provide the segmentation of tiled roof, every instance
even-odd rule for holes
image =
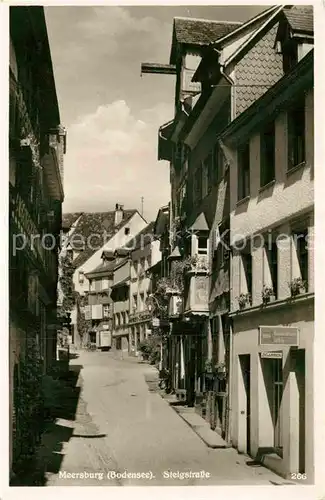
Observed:
[[[170,60],[170,64],[174,64],[176,57],[176,43],[202,46],[207,45],[216,41],[220,38],[225,36],[233,30],[239,27],[243,23],[237,22],[216,21],[212,20],[190,18],[176,17],[174,18],[173,39]]]
[[[291,7],[285,7],[283,12],[292,30],[301,33],[313,34],[314,30],[313,25],[313,6],[301,6],[296,5]]]
[[[131,240],[125,245],[125,249],[135,250],[140,248],[142,243],[143,247],[144,246],[152,241],[153,241],[154,229],[154,222],[151,222]]]
[[[124,210],[123,219],[120,224],[114,227],[115,211],[87,213],[83,213],[70,240],[74,249],[81,252],[74,261],[73,264],[75,268],[79,267],[85,262],[102,246],[107,242],[109,238],[115,234],[120,228],[124,226],[137,211],[138,210],[133,209],[131,210]],[[88,241],[88,239],[92,234],[93,236],[92,240]]]
[[[88,273],[86,273],[86,277],[88,275],[91,275],[97,273],[108,272],[113,272],[116,264],[115,261],[111,261],[113,262],[104,262]]]
[[[222,21],[218,21],[201,19],[185,18],[175,18],[174,21],[175,33],[177,42],[181,43],[199,45],[207,45],[212,42],[213,42],[229,33],[243,23],[238,22],[232,23]]]
[[[72,225],[79,217],[82,213],[83,212],[79,212],[75,213],[67,213],[62,215],[62,228],[65,229],[70,229]]]

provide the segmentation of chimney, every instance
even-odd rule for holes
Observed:
[[[115,209],[115,222],[114,220],[115,227],[121,223],[123,219],[123,206],[119,204],[116,204]]]

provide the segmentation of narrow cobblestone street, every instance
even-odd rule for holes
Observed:
[[[71,368],[79,372],[77,385],[81,388],[75,420],[59,419],[56,423],[56,432],[60,434],[62,442],[60,451],[52,451],[52,457],[46,458],[52,463],[57,462],[57,471],[47,469],[47,486],[72,486],[87,485],[91,486],[146,485],[196,485],[213,484],[217,485],[256,484],[289,484],[281,478],[263,467],[251,467],[245,464],[250,459],[243,455],[238,455],[234,449],[209,449],[195,433],[177,414],[159,394],[150,391],[145,379],[154,375],[155,369],[132,358],[121,359],[112,353],[82,352],[78,358],[71,360]],[[168,470],[174,473],[188,471],[209,473],[210,478],[170,478]],[[143,479],[114,477],[115,473],[122,473],[126,471],[133,473],[147,473],[151,477]],[[87,478],[78,477],[82,473],[87,473],[91,476]]]

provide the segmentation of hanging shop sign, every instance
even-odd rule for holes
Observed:
[[[271,345],[294,346],[299,346],[299,332],[298,328],[294,327],[278,326],[259,326],[259,345]]]

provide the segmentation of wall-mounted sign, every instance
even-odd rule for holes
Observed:
[[[290,327],[282,326],[284,327],[276,326],[259,326],[259,345],[276,345],[295,346],[299,346],[299,332],[298,328],[294,327]]]
[[[263,351],[265,352],[261,352],[261,358],[270,359],[282,359],[283,357],[283,353],[280,351]]]

